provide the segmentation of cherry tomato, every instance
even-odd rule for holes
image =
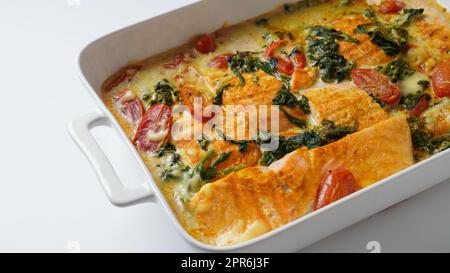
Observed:
[[[277,60],[276,68],[277,72],[290,76],[293,74],[294,70],[294,65],[289,61],[284,60],[280,58]]]
[[[330,204],[356,191],[358,188],[355,178],[352,173],[348,170],[344,168],[336,168],[338,169],[330,170],[328,173],[323,179],[319,187],[317,192],[316,201],[314,206],[314,210],[317,210]]]
[[[278,40],[274,41],[267,47],[265,52],[264,55],[267,59],[273,58],[275,55],[276,50],[285,45],[288,42],[285,40]]]
[[[307,63],[305,54],[304,53],[304,52],[299,51],[295,51],[290,57],[291,61],[292,61],[296,68],[305,68]]]
[[[399,12],[404,9],[405,5],[405,3],[400,1],[394,0],[387,0],[383,2],[382,2],[380,6],[380,12],[384,14],[394,14]]]
[[[441,98],[446,97],[450,97],[450,58],[449,60],[443,61],[437,65],[433,71],[431,76],[432,78],[432,84],[434,92],[437,96]]]
[[[409,111],[409,114],[412,116],[416,116],[416,117],[420,116],[423,112],[427,110],[429,106],[429,101],[425,98],[427,97],[422,96],[419,101],[415,108]]]
[[[156,104],[147,110],[147,111],[142,119],[134,137],[133,142],[142,152],[152,152],[157,150],[167,137],[169,135],[170,131],[172,115],[171,109],[168,105],[162,104]]]
[[[366,68],[356,68],[351,71],[353,81],[356,86],[364,90],[370,95],[375,96],[383,102],[390,105],[396,104],[400,98],[400,88],[398,84],[392,83],[388,77],[380,72],[374,69]]]
[[[228,57],[232,55],[228,53],[227,53],[225,54],[224,54],[217,56],[211,60],[211,61],[208,65],[209,67],[219,69],[224,70],[228,68]]]
[[[162,64],[163,67],[167,69],[173,69],[177,68],[183,63],[187,63],[191,58],[195,57],[193,53],[189,52],[184,52],[186,53],[180,53],[176,55],[172,61],[168,63]]]
[[[124,68],[123,68],[106,80],[102,86],[102,90],[105,92],[108,92],[126,80],[130,80],[131,79],[142,69],[142,65],[136,64],[134,65],[130,65]]]
[[[144,109],[142,105],[141,101],[138,97],[134,100],[128,101],[122,103],[122,105],[120,109],[121,113],[134,125],[140,124],[139,123],[141,119],[144,114]]]
[[[215,51],[217,47],[213,36],[208,34],[204,34],[206,35],[203,35],[198,39],[195,47],[198,52],[205,54]]]

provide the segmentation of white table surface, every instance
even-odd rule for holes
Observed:
[[[14,251],[63,252],[71,250],[86,252],[99,251],[115,252],[120,251],[145,252],[188,252],[194,250],[177,233],[160,207],[154,204],[146,204],[128,208],[116,208],[108,202],[89,164],[69,137],[66,127],[70,120],[97,108],[77,76],[75,67],[77,55],[85,44],[98,37],[125,26],[189,3],[194,0],[174,0],[166,1],[144,0],[21,0],[11,1],[1,0],[0,17],[0,67],[1,89],[0,124],[1,128],[0,147],[0,251]],[[316,252],[329,251],[354,251],[369,252],[366,248],[368,241],[380,242],[381,251],[450,251],[450,185],[448,181],[317,243],[303,250]],[[119,170],[119,174],[126,181],[142,182],[142,177],[135,165],[123,159],[128,153],[114,134],[106,129],[96,131],[96,135]]]

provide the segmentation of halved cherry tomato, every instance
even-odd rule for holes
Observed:
[[[232,55],[228,53],[224,53],[226,54],[219,55],[212,59],[210,63],[208,65],[209,67],[219,69],[224,70],[228,68],[228,57]]]
[[[330,204],[358,190],[358,188],[355,177],[353,175],[350,171],[344,168],[336,168],[338,169],[330,170],[328,173],[323,179],[319,187],[317,192],[316,201],[314,206],[314,210],[317,210]]]
[[[409,114],[412,116],[416,116],[416,117],[420,116],[423,112],[427,110],[429,106],[429,102],[426,97],[422,96],[419,101],[415,108],[409,111]]]
[[[172,61],[168,63],[162,64],[163,67],[169,69],[174,69],[178,67],[183,63],[187,63],[191,58],[195,57],[193,53],[191,52],[183,52],[185,53],[180,53],[176,55]]]
[[[277,41],[273,41],[266,49],[264,55],[267,59],[273,58],[275,55],[276,50],[285,45],[288,42],[285,40],[275,40]]]
[[[289,61],[284,60],[278,57],[276,67],[277,72],[290,76],[293,74],[294,70],[294,65]]]
[[[298,51],[294,51],[290,56],[291,61],[292,61],[296,68],[305,68],[307,63],[305,54],[303,53],[305,52]]]
[[[141,100],[129,89],[125,89],[118,94],[113,96],[114,101],[120,103],[120,111],[125,118],[134,125],[138,125],[141,119],[144,114],[144,109]]]
[[[121,113],[134,125],[140,124],[139,123],[141,119],[144,114],[144,109],[142,105],[141,101],[138,97],[134,100],[128,101],[122,103],[122,105],[120,109]]]
[[[131,79],[141,70],[143,66],[139,64],[134,64],[123,68],[116,73],[110,77],[103,83],[102,88],[103,92],[108,92],[126,80],[130,80]]]
[[[156,104],[147,110],[138,128],[134,137],[133,142],[142,152],[152,152],[158,149],[170,133],[171,125],[172,114],[171,109],[168,105],[162,104]]]
[[[404,9],[405,5],[403,2],[395,0],[385,0],[387,1],[383,1],[380,6],[380,12],[384,14],[394,14],[399,12]]]
[[[213,36],[209,34],[204,34],[198,39],[195,47],[198,52],[205,54],[215,51],[217,47]]]
[[[388,77],[380,72],[374,69],[366,68],[356,68],[351,71],[353,81],[356,86],[364,90],[370,95],[374,96],[378,98],[383,102],[390,105],[396,104],[400,98],[400,88],[398,84],[392,83]]]
[[[432,73],[432,84],[434,92],[437,96],[441,98],[446,97],[450,97],[450,58],[449,60],[443,61],[436,66]]]

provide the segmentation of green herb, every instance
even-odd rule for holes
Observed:
[[[310,149],[316,148],[336,141],[357,130],[356,126],[337,126],[331,121],[323,120],[321,126],[316,127],[311,130],[305,131],[295,136],[288,138],[282,137],[277,137],[278,143],[278,149],[271,151],[265,151],[262,156],[259,164],[265,165],[269,165],[285,156],[285,155],[294,151],[302,147],[306,147]]]
[[[274,105],[285,106],[289,107],[290,108],[295,108],[298,104],[297,98],[292,94],[287,86],[283,86],[281,90],[278,92],[276,96],[272,101]]]
[[[219,137],[223,140],[232,144],[237,145],[238,145],[238,150],[240,153],[244,153],[247,152],[249,143],[253,142],[254,141],[240,140],[234,140],[224,135],[223,132],[217,129],[216,130],[216,131]]]
[[[392,61],[389,63],[384,67],[378,67],[377,70],[388,76],[391,80],[391,82],[395,83],[402,80],[407,77],[412,76],[410,75],[414,74],[414,70],[401,58],[397,58],[396,60]]]
[[[400,53],[407,43],[409,34],[404,28],[417,16],[423,13],[424,9],[404,9],[402,13],[394,19],[393,23],[386,22],[377,16],[372,8],[366,10],[364,16],[373,21],[369,24],[359,25],[354,31],[353,33],[369,35],[372,42],[377,45],[389,56],[394,56]]]
[[[147,102],[151,97],[152,96],[148,93],[146,93],[142,96],[142,100]]]
[[[426,89],[428,89],[430,83],[426,80],[421,80],[417,82],[417,84],[422,87],[422,90],[417,91],[416,93],[406,95],[401,98],[400,103],[402,105],[408,110],[413,110],[418,104],[421,100],[423,98],[424,98],[428,101],[432,100],[431,99],[431,96],[429,94],[425,93]]]
[[[176,102],[179,101],[179,91],[174,88],[169,82],[168,80],[164,79],[163,80],[157,83],[154,88],[154,91],[149,102],[148,101],[148,106],[151,106],[157,104],[163,104],[172,105]]]
[[[412,141],[413,141],[413,145],[416,151],[420,151],[425,152],[429,155],[432,155],[448,149],[450,148],[450,130],[448,133],[441,136],[433,136],[433,134],[425,129],[424,123],[417,117],[409,117],[408,120],[411,131]]]
[[[420,86],[421,86],[423,91],[424,91],[429,88],[430,84],[431,83],[427,80],[421,80],[416,83]]]
[[[321,26],[308,27],[308,31],[306,39],[308,48],[307,51],[308,58],[313,62],[313,66],[319,67],[321,77],[324,82],[340,82],[350,77],[350,72],[354,65],[353,63],[347,61],[343,56],[338,54],[339,46],[336,41],[345,41],[353,43],[359,43],[359,40],[353,38],[348,35],[347,34],[329,27]]]
[[[176,152],[176,149],[174,145],[168,142],[166,142],[155,152],[155,156],[158,158],[159,158],[163,157],[165,154],[169,153],[173,153]]]
[[[307,115],[311,113],[311,109],[310,107],[308,98],[305,96],[301,96],[300,100],[298,100],[298,104],[299,108],[303,111],[303,113],[307,114]]]
[[[268,19],[267,18],[263,18],[261,19],[260,19],[255,22],[256,26],[261,27],[266,27],[268,23]]]
[[[299,109],[303,111],[306,114],[310,114],[311,112],[310,108],[309,101],[306,96],[302,96],[298,101],[297,98],[290,91],[288,87],[285,84],[280,91],[277,94],[275,98],[273,98],[272,102],[274,105],[285,106],[292,108],[299,107]]]
[[[192,174],[191,172],[191,177],[193,177],[196,173],[200,175],[201,179],[204,181],[208,181],[221,175],[223,173],[217,171],[217,166],[226,161],[230,158],[231,154],[231,152],[224,153],[220,154],[216,160],[208,167],[206,167],[206,163],[213,157],[217,155],[215,151],[211,150],[206,153],[206,154],[196,167],[194,168]]]
[[[402,105],[408,110],[413,110],[418,104],[422,98],[424,98],[429,101],[430,99],[431,101],[431,96],[427,94],[420,91],[414,94],[408,94],[408,95],[401,98],[400,103]]]
[[[203,134],[200,140],[199,138],[197,141],[199,145],[202,150],[207,151],[208,149],[209,141]]]
[[[261,70],[268,74],[273,76],[281,80],[286,81],[289,79],[285,76],[280,74],[276,71],[276,59],[273,59],[269,62],[263,61],[255,55],[259,54],[255,52],[238,52],[228,58],[229,66],[233,74],[237,76],[240,80],[241,85],[245,84],[245,80],[243,76],[244,73],[254,73],[259,70]]]
[[[380,99],[374,95],[370,95],[372,98],[374,102],[378,103],[381,107],[381,108],[385,108],[386,106],[386,104]]]
[[[221,87],[217,90],[216,95],[213,99],[213,104],[216,105],[222,105],[223,103],[222,99],[223,97],[223,93],[224,91],[232,86],[231,84],[227,84]]]

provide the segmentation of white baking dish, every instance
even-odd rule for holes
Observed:
[[[97,103],[100,109],[71,122],[69,128],[71,134],[92,165],[110,201],[119,206],[125,206],[143,202],[159,202],[185,239],[200,249],[212,251],[234,251],[279,252],[295,251],[359,221],[439,183],[450,177],[450,150],[437,155],[347,197],[323,209],[314,212],[262,236],[238,245],[223,247],[210,246],[200,242],[188,234],[180,224],[131,142],[100,98],[100,86],[107,76],[113,73],[131,60],[139,60],[182,44],[197,34],[211,32],[221,27],[226,22],[233,24],[269,11],[283,3],[296,1],[276,0],[205,0],[123,29],[101,38],[89,44],[79,55],[79,72],[81,78]],[[145,173],[146,181],[140,187],[129,189],[122,184],[109,161],[90,133],[91,129],[98,126],[110,126],[121,136],[124,145],[127,145]],[[450,0],[444,0],[443,5],[450,8]]]

